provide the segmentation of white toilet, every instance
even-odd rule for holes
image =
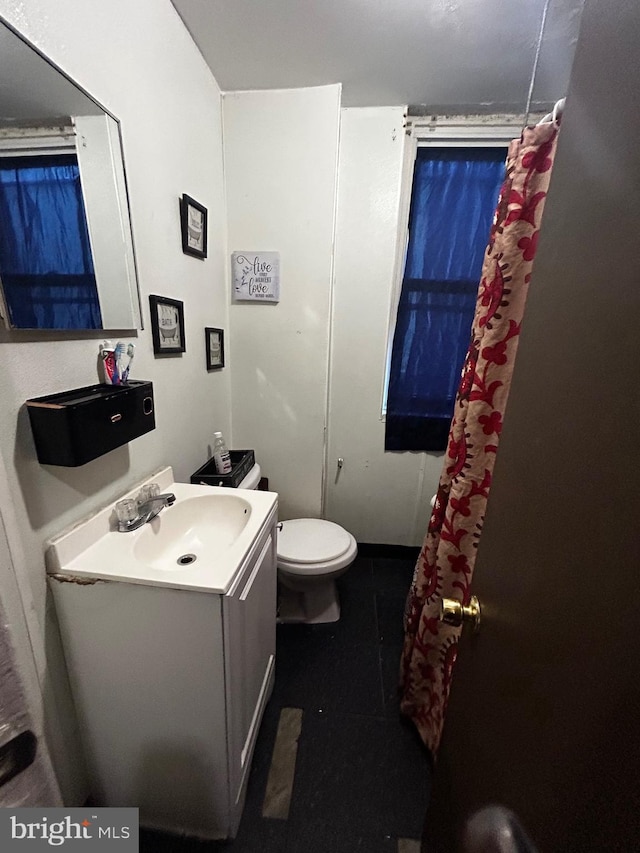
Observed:
[[[336,622],[340,616],[340,608],[335,579],[346,571],[357,555],[357,544],[355,538],[339,525],[329,521],[313,518],[299,518],[278,523],[277,562],[279,583],[278,606],[278,621],[289,623],[293,622],[314,624]],[[256,464],[238,488],[256,488],[260,479],[260,467]]]
[[[336,523],[310,517],[281,522],[278,526],[277,565],[280,583],[278,619],[282,622],[303,622],[312,624],[334,622],[340,618],[340,608],[335,579],[346,571],[357,555],[357,543],[353,536]]]

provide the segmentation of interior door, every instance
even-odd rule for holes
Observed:
[[[472,588],[483,606],[480,632],[462,639],[427,820],[423,850],[455,850],[454,835],[468,814],[487,804],[501,804],[513,810],[541,852],[637,850],[640,826],[640,649],[636,598],[640,584],[637,367],[640,353],[640,213],[636,197],[640,181],[640,113],[633,105],[640,78],[636,56],[640,33],[640,6],[621,0],[605,4],[587,0],[497,463]]]

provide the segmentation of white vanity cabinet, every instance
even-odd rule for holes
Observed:
[[[276,494],[262,499],[265,518],[225,589],[215,591],[180,587],[180,571],[175,572],[175,585],[160,586],[100,577],[75,576],[61,566],[50,577],[77,712],[96,806],[138,806],[141,825],[211,839],[235,836],[240,821],[254,744],[274,679],[276,611]],[[92,553],[88,549],[83,555],[85,566]]]
[[[223,600],[223,622],[226,668],[227,731],[229,766],[229,785],[233,811],[243,798],[254,745],[264,706],[272,688],[275,670],[276,558],[276,535],[274,529],[266,538],[255,561],[250,563],[237,579]],[[271,602],[271,607],[265,607],[265,602]]]

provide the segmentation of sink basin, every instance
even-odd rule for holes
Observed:
[[[114,508],[116,501],[50,541],[46,554],[47,572],[59,581],[84,583],[117,581],[225,594],[230,590],[237,574],[249,557],[264,527],[274,525],[277,514],[277,495],[273,493],[174,482],[172,469],[167,467],[146,481],[158,485],[162,493],[173,493],[176,499],[172,506],[165,507],[153,520],[132,531],[118,532]],[[135,497],[145,483],[141,483],[118,499]]]
[[[217,557],[234,543],[246,526],[251,516],[251,504],[245,499],[232,493],[228,494],[203,495],[187,498],[162,511],[158,516],[142,527],[133,547],[133,553],[136,558],[160,570],[185,570],[204,558],[211,559]]]

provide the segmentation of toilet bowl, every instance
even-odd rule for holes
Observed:
[[[335,622],[340,618],[340,608],[335,579],[346,571],[357,555],[357,543],[353,536],[340,526],[332,522],[314,518],[301,518],[282,522],[278,525],[277,564],[280,586],[278,619],[282,622],[303,622],[313,624]]]
[[[307,623],[314,624],[334,622],[340,618],[340,608],[335,579],[345,572],[357,556],[357,544],[355,538],[338,524],[317,518],[299,518],[278,523],[277,562],[279,584],[278,601],[278,621],[288,623]],[[260,480],[260,468],[257,463],[240,484],[238,488],[256,488]]]

